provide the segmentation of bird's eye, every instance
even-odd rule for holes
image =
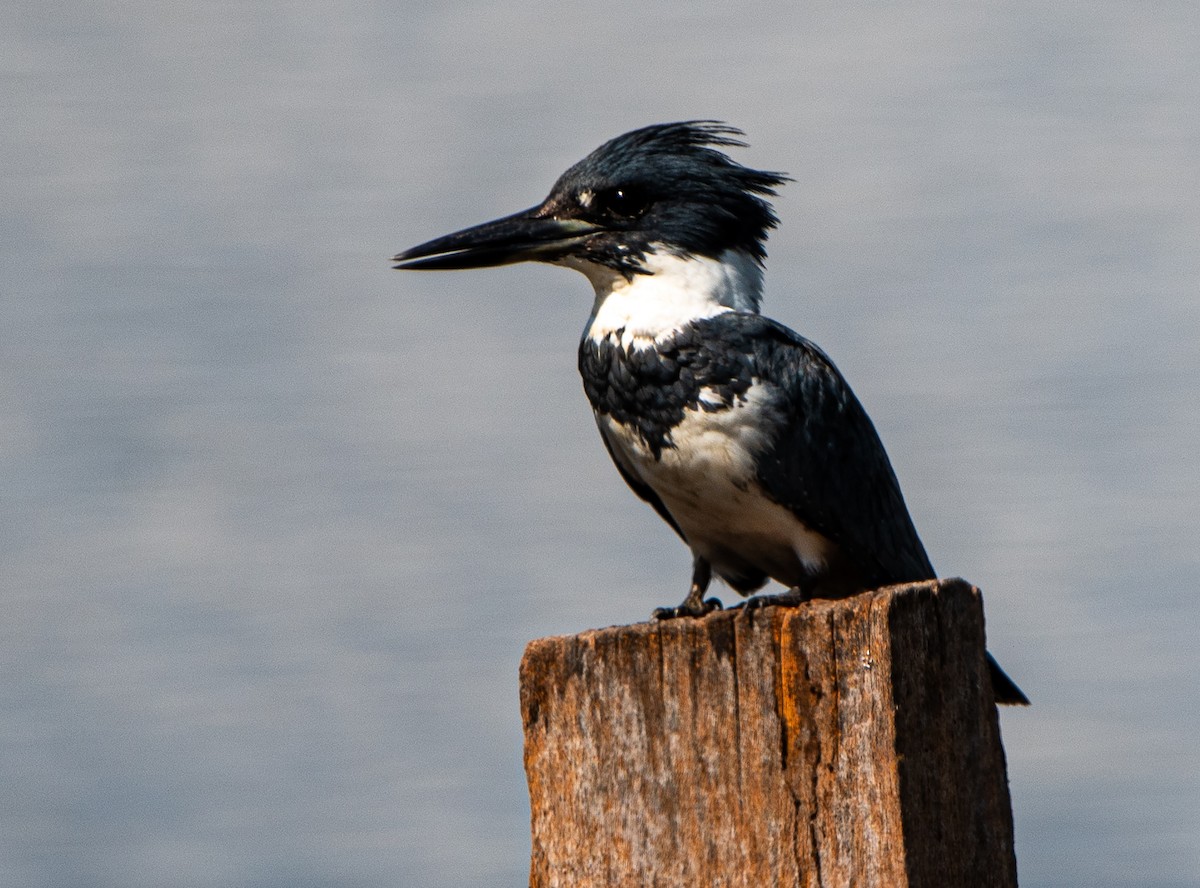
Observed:
[[[639,217],[648,209],[650,202],[649,197],[640,189],[629,187],[620,187],[601,190],[596,192],[593,198],[591,206],[594,210],[621,218],[631,219]]]

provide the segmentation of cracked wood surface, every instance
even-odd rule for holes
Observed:
[[[846,599],[633,625],[533,641],[521,663],[521,698],[532,821],[531,887],[660,886],[735,886],[1013,888],[1016,884],[1011,811],[997,717],[985,663],[980,592],[959,579],[890,587]]]

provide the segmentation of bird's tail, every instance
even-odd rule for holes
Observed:
[[[993,688],[995,703],[1002,705],[1029,705],[1030,701],[1020,689],[998,664],[991,654],[987,652],[986,659]]]

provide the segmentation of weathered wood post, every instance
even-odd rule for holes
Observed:
[[[799,607],[724,611],[706,617],[624,626],[531,642],[521,664],[521,697],[532,820],[531,886],[573,888],[592,886],[802,886],[814,888],[1016,888],[1016,867],[1005,763],[984,655],[983,613],[979,591],[959,579],[885,588],[840,601],[815,601]]]

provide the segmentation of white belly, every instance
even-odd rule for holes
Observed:
[[[756,385],[734,407],[713,412],[689,411],[671,434],[672,447],[664,448],[659,459],[629,428],[606,416],[596,417],[623,468],[655,491],[680,528],[693,552],[711,562],[718,575],[737,576],[748,567],[791,586],[822,570],[833,546],[826,538],[806,527],[787,509],[769,500],[756,480],[755,457],[767,444],[754,421],[763,398],[762,386]]]

